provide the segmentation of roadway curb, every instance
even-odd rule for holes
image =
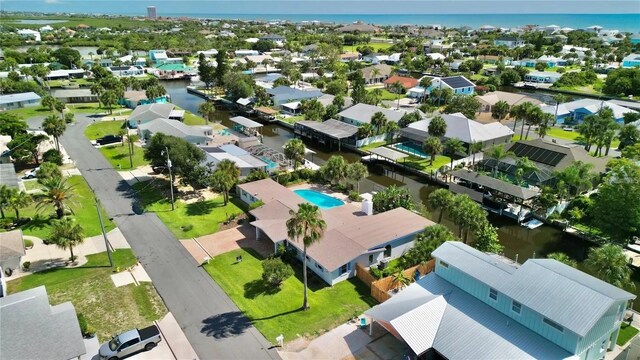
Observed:
[[[172,354],[173,358],[176,360],[178,360],[176,355],[165,335],[160,326],[158,321],[154,319],[153,323],[155,324],[159,331],[162,336],[163,341],[165,341]]]
[[[196,238],[193,238],[193,241],[206,253],[209,258],[209,259],[213,259],[213,256],[198,242]],[[201,263],[200,265],[202,265]]]

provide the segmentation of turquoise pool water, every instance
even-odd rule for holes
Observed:
[[[313,190],[300,189],[298,190],[294,190],[294,194],[295,193],[304,199],[322,209],[329,209],[335,207],[344,205],[344,202],[340,200],[335,198]]]
[[[404,142],[402,143],[398,143],[391,145],[391,147],[404,152],[420,157],[427,158],[430,156],[423,152],[421,145],[414,142]]]

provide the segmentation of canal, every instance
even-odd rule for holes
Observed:
[[[563,232],[553,227],[545,225],[531,230],[516,224],[513,220],[489,214],[489,221],[498,228],[499,239],[504,248],[504,255],[521,263],[532,257],[540,258],[554,252],[562,252],[579,261],[580,270],[586,270],[582,263],[593,244],[589,242]],[[412,175],[390,172],[384,175],[372,174],[360,184],[361,191],[366,192],[394,185],[407,187],[414,198],[425,204],[428,195],[438,187],[424,180]],[[166,81],[162,82],[171,98],[173,103],[187,110],[196,113],[199,104],[205,100],[186,92],[187,81]],[[292,130],[279,125],[272,124],[263,126],[262,132],[264,144],[279,151],[287,141],[294,137]],[[349,162],[360,161],[360,156],[350,151],[338,152],[316,147],[312,145],[306,145],[316,153],[307,157],[321,166],[330,156],[340,154]],[[217,111],[217,118],[226,126],[231,126],[229,120],[229,113],[225,111]],[[449,219],[445,217],[442,223],[457,234],[457,226]],[[640,300],[634,304],[634,308],[640,312]],[[636,272],[636,288],[640,290],[640,283]],[[434,221],[438,218],[435,213],[429,217]]]

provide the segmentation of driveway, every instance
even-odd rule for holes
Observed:
[[[270,359],[280,358],[274,350],[269,350],[271,345],[250,323],[217,284],[200,268],[193,258],[164,225],[154,213],[135,214],[132,210],[136,195],[133,190],[90,143],[84,136],[83,131],[85,127],[93,122],[92,118],[84,114],[76,114],[76,124],[69,126],[61,141],[83,175],[102,203],[102,205],[126,238],[155,285],[168,308],[172,313],[199,357],[203,359]]]

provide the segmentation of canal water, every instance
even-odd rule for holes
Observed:
[[[489,214],[489,221],[498,228],[499,239],[504,248],[504,255],[521,263],[530,258],[540,258],[554,252],[562,252],[579,261],[581,270],[586,270],[582,263],[593,244],[589,242],[567,234],[555,228],[545,225],[531,230],[516,224],[513,220]],[[414,198],[426,204],[427,196],[438,187],[415,176],[399,173],[389,172],[383,175],[372,174],[360,184],[360,190],[366,192],[394,185],[407,187]],[[196,114],[198,106],[205,100],[186,92],[187,81],[166,81],[162,82],[171,98],[173,103]],[[292,130],[279,125],[272,124],[262,127],[263,140],[264,144],[276,150],[281,150],[284,144],[290,139],[294,137]],[[360,155],[347,151],[343,152],[333,151],[311,145],[306,146],[316,154],[308,155],[308,159],[320,165],[333,155],[341,154],[347,162],[353,162],[360,161]],[[218,120],[225,126],[231,126],[229,119],[229,112],[219,110],[216,114]],[[457,226],[451,221],[445,217],[442,223],[457,234]],[[437,212],[431,214],[430,219],[437,221],[438,216]],[[640,300],[634,304],[634,308],[640,311]],[[636,286],[640,291],[640,282],[636,281]]]

